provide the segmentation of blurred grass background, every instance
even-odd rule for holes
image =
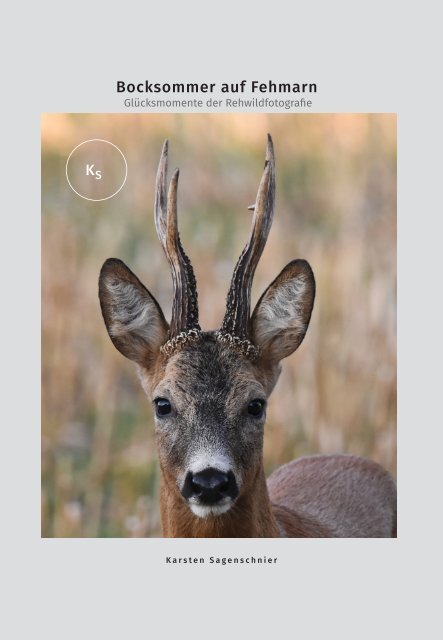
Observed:
[[[389,114],[276,115],[260,114],[165,114],[85,115],[45,114],[42,119],[42,531],[44,537],[94,537],[159,536],[159,477],[151,409],[138,383],[133,366],[114,349],[106,333],[97,297],[97,278],[106,257],[121,257],[156,297],[170,318],[172,284],[167,263],[155,233],[153,213],[155,175],[163,139],[170,139],[170,168],[180,166],[179,221],[184,246],[193,263],[198,283],[201,323],[204,329],[217,328],[223,316],[225,298],[234,265],[247,238],[251,219],[246,207],[254,201],[263,165],[267,131],[273,135],[277,166],[277,201],[273,229],[256,274],[253,292],[253,303],[286,263],[297,257],[309,260],[317,281],[316,305],[306,339],[297,353],[283,362],[283,373],[270,401],[265,436],[265,468],[268,473],[282,463],[304,454],[346,452],[371,457],[396,474],[396,116]],[[71,191],[64,176],[67,156],[77,144],[92,137],[110,140],[122,150],[128,162],[128,179],[122,191],[106,202],[88,202]]]

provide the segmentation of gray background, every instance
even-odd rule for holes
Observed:
[[[147,635],[161,632],[165,636],[226,638],[259,632],[259,637],[294,634],[306,638],[332,637],[349,638],[397,637],[407,630],[410,636],[438,637],[437,592],[431,579],[442,555],[436,537],[441,519],[438,510],[440,415],[441,306],[435,277],[439,272],[440,224],[441,122],[437,97],[438,23],[434,3],[422,2],[416,9],[397,3],[314,2],[302,7],[277,1],[264,7],[228,2],[213,7],[195,2],[158,7],[77,3],[68,7],[46,2],[12,16],[3,58],[8,64],[3,101],[5,108],[3,162],[8,176],[3,185],[3,310],[2,317],[4,385],[3,512],[5,517],[3,574],[10,599],[4,621],[6,637],[84,638]],[[120,99],[113,91],[115,79],[155,77],[164,81],[234,81],[253,76],[283,81],[301,77],[320,86],[315,102],[316,111],[398,111],[399,157],[399,515],[399,540],[166,541],[160,540],[39,540],[39,396],[39,114],[43,111],[113,111]],[[262,567],[168,567],[163,564],[166,553],[250,554],[279,554],[279,564]],[[18,449],[29,472],[20,482],[13,482]],[[28,391],[26,404],[22,401],[24,385]]]

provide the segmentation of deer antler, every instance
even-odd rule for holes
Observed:
[[[157,233],[171,268],[173,284],[173,306],[169,334],[171,338],[177,337],[190,331],[199,332],[200,328],[198,321],[198,308],[196,282],[192,266],[182,247],[178,231],[177,220],[177,190],[179,173],[178,168],[174,173],[169,186],[168,193],[166,193],[168,154],[168,141],[166,140],[163,146],[156,179],[155,208],[154,216]]]
[[[271,137],[268,133],[265,167],[260,183],[255,204],[249,208],[254,210],[252,225],[249,239],[235,267],[227,298],[226,313],[219,334],[220,338],[233,340],[240,345],[244,342],[245,352],[253,352],[254,348],[249,341],[250,302],[252,282],[256,268],[266,243],[273,217],[275,196],[275,162],[273,144]]]

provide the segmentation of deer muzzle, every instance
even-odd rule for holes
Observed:
[[[181,492],[182,496],[188,503],[194,514],[200,517],[216,516],[228,511],[234,502],[238,495],[239,491],[234,474],[231,470],[226,471],[222,471],[213,467],[208,467],[196,473],[189,471],[186,476]]]

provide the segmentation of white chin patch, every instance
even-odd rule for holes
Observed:
[[[221,504],[212,505],[208,506],[191,503],[189,505],[193,513],[200,518],[204,518],[218,516],[226,512],[230,509],[232,505],[232,501],[230,499],[227,503]]]

